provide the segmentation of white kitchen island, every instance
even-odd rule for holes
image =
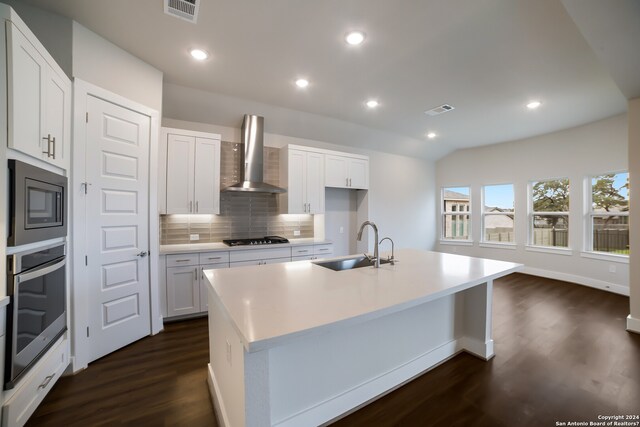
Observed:
[[[311,426],[328,422],[400,385],[461,351],[466,351],[486,360],[494,356],[491,332],[492,280],[521,269],[520,264],[419,250],[399,250],[396,257],[399,261],[396,265],[384,264],[378,269],[370,267],[335,272],[308,261],[218,270],[204,270],[209,283],[209,336],[210,346],[209,385],[218,420],[224,426]]]

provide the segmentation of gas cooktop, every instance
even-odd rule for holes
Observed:
[[[258,238],[238,239],[231,239],[223,240],[223,243],[229,246],[257,245],[267,245],[274,244],[289,243],[288,239],[278,236],[266,236]]]

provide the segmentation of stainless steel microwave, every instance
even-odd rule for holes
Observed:
[[[9,225],[8,246],[14,246],[43,241],[59,237],[67,237],[67,209],[66,205],[67,189],[67,178],[63,176],[17,160],[9,160]]]

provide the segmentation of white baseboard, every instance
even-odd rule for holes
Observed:
[[[462,350],[467,352],[484,360],[489,360],[495,355],[494,350],[494,341],[491,339],[485,342],[465,336],[458,339],[458,350]]]
[[[336,420],[336,414],[342,414],[338,418],[354,411],[374,400],[388,393],[451,357],[459,351],[459,345],[458,340],[453,340],[394,369],[316,405],[273,424],[280,427],[289,427],[305,425],[316,425],[330,422]]]
[[[627,325],[626,329],[627,331],[636,333],[640,334],[640,319],[635,318],[631,316],[631,313],[627,318]]]
[[[522,273],[558,280],[560,280],[578,284],[594,288],[603,290],[622,295],[629,296],[629,288],[624,286],[586,277],[541,269],[525,266]]]
[[[207,364],[208,370],[207,382],[209,389],[211,398],[214,406],[214,410],[216,415],[217,421],[222,427],[226,427],[230,426],[230,424],[219,389],[213,370],[210,364]]]

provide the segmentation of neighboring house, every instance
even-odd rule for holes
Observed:
[[[465,212],[461,215],[444,215],[444,238],[449,239],[469,239],[470,207],[469,195],[467,195],[453,191],[448,190],[444,190],[443,198],[444,206],[443,212]]]

